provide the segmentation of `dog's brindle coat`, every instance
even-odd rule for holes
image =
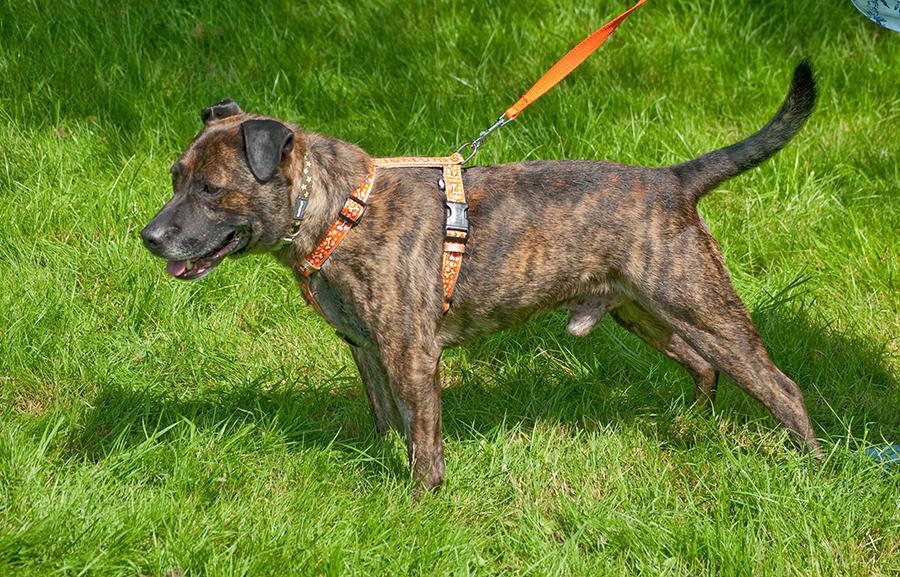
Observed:
[[[379,432],[393,427],[405,433],[410,461],[424,488],[434,488],[444,480],[439,362],[443,348],[520,322],[558,306],[571,310],[570,333],[585,336],[606,312],[649,344],[685,366],[695,381],[697,403],[707,408],[714,399],[719,370],[729,374],[737,384],[766,406],[811,453],[822,456],[798,386],[772,363],[730,281],[720,249],[696,211],[697,200],[720,183],[760,164],[788,143],[814,109],[815,87],[810,67],[805,62],[796,68],[788,97],[776,116],[756,134],[738,143],[676,166],[648,168],[596,161],[541,161],[464,169],[471,233],[451,308],[443,315],[440,270],[445,212],[439,169],[379,169],[367,212],[310,283],[327,321],[350,343]],[[315,248],[352,190],[366,178],[370,156],[357,146],[263,117],[243,113],[231,100],[204,110],[204,127],[173,167],[175,195],[141,233],[149,250],[170,261],[169,272],[183,278],[203,275],[227,255],[271,252],[288,268]],[[309,205],[299,233],[289,246],[280,240],[290,231],[292,208],[306,156],[312,173]]]

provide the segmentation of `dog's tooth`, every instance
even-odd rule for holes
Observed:
[[[186,271],[190,271],[193,269],[194,265],[193,261],[192,260],[188,260],[186,261],[185,262],[185,269]]]

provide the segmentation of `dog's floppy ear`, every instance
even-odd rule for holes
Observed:
[[[247,159],[251,171],[258,181],[265,182],[271,179],[285,154],[292,150],[294,142],[293,133],[290,128],[277,121],[269,119],[255,119],[244,122],[241,127]]]
[[[212,121],[243,113],[238,105],[234,100],[227,98],[214,105],[204,108],[201,112],[201,118],[204,124],[206,124]]]

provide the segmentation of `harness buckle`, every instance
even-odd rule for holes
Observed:
[[[349,211],[349,205],[345,203],[345,205],[337,216],[339,218],[351,227],[355,227],[358,224],[365,213],[367,208],[367,203],[364,201],[352,195],[349,195],[346,203],[352,202],[356,203],[360,208],[358,214],[354,217]]]
[[[448,238],[452,238],[456,242],[461,242],[465,245],[469,230],[469,225],[467,215],[468,204],[464,202],[455,202],[447,201],[445,204],[447,211],[445,229],[445,233]],[[462,237],[449,235],[451,231],[464,233]]]

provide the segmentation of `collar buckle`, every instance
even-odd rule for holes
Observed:
[[[303,166],[303,170],[300,187],[293,211],[292,215],[291,234],[281,239],[284,243],[291,244],[300,232],[300,226],[309,203],[309,189],[311,182],[309,151],[304,154]]]

